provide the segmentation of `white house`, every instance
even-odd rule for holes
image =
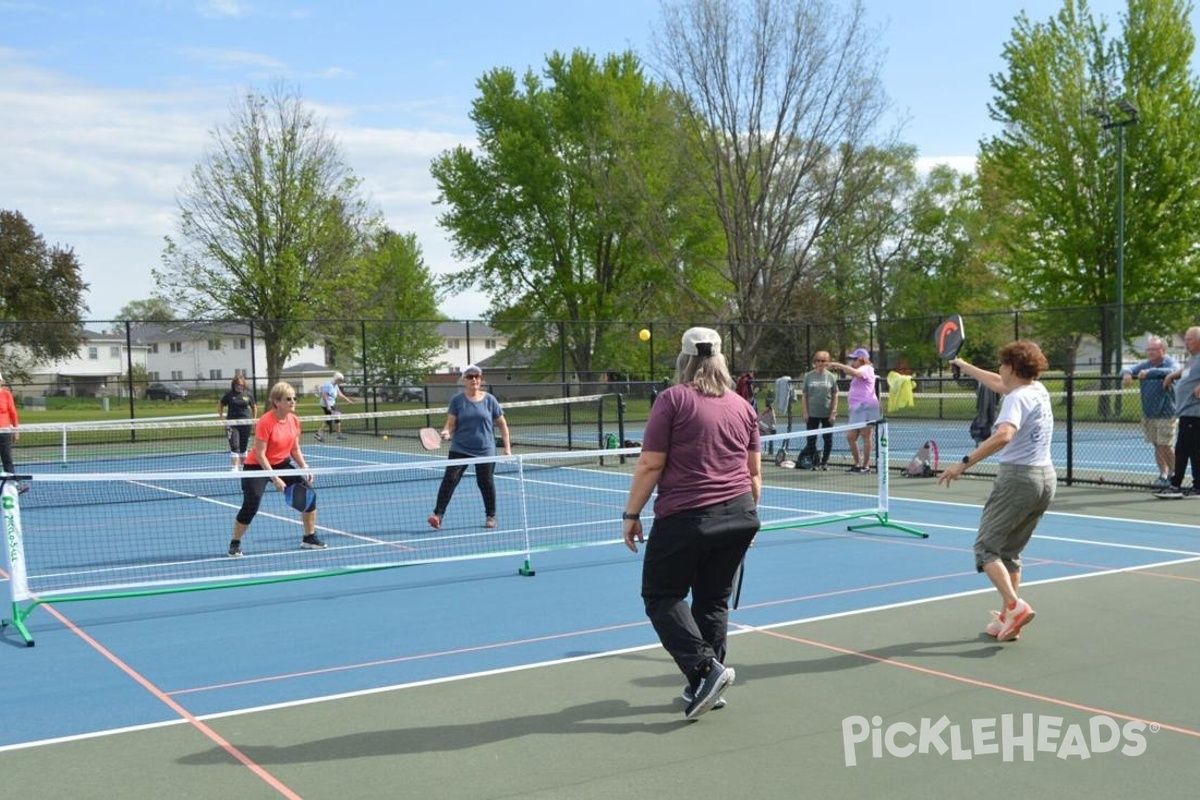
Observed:
[[[28,395],[102,396],[106,394],[119,395],[121,383],[120,377],[128,372],[130,362],[137,368],[147,368],[148,349],[145,345],[128,343],[124,332],[108,333],[85,329],[80,332],[82,341],[74,355],[36,368],[30,372],[30,382],[13,386],[14,393]]]
[[[147,348],[146,369],[151,380],[177,382],[187,387],[221,388],[227,385],[234,376],[266,375],[266,349],[261,335],[255,335],[248,325],[241,323],[209,322],[166,322],[136,324],[130,330],[134,341]],[[314,340],[292,352],[285,361],[284,368],[296,363],[325,364],[324,345]]]
[[[469,364],[477,364],[494,355],[508,345],[508,338],[482,322],[464,322],[454,321],[440,323],[436,329],[443,339],[443,350],[440,359],[452,374],[457,374]]]
[[[266,356],[263,338],[245,323],[174,321],[133,324],[129,329],[128,343],[123,324],[111,332],[81,330],[82,343],[75,355],[37,368],[29,384],[14,387],[18,394],[28,395],[121,396],[131,363],[135,372],[143,370],[150,381],[175,382],[189,390],[226,388],[234,375],[257,376],[261,385],[266,379]],[[437,329],[442,339],[442,350],[434,365],[446,375],[457,375],[468,363],[478,363],[496,354],[507,345],[507,338],[482,322],[440,322]],[[314,330],[313,340],[289,354],[283,366],[285,376],[301,391],[326,380],[336,370],[329,362],[322,337]],[[352,375],[354,366],[338,364],[337,369]]]

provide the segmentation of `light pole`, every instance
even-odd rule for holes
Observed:
[[[1139,122],[1139,111],[1133,103],[1126,99],[1121,99],[1116,104],[1117,108],[1124,116],[1120,119],[1115,119],[1109,112],[1096,108],[1092,109],[1088,112],[1100,121],[1102,128],[1107,131],[1115,129],[1117,134],[1117,230],[1116,253],[1116,290],[1117,324],[1116,371],[1118,375],[1123,367],[1123,352],[1125,343],[1124,326],[1124,247],[1125,243],[1124,156],[1125,128]]]

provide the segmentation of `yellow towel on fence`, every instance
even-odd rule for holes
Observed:
[[[890,371],[887,377],[889,391],[888,404],[888,412],[892,412],[897,410],[914,406],[915,402],[913,398],[914,377],[895,371]]]

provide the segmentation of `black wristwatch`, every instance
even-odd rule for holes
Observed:
[[[961,462],[965,465],[969,465],[970,461],[970,456],[968,455],[964,455],[961,460]]]
[[[621,517],[623,521],[635,521],[640,519],[640,513],[635,513],[623,512]]]

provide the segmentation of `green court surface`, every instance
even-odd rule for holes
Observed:
[[[734,614],[728,663],[738,671],[725,707],[690,722],[683,719],[682,679],[638,613],[636,560],[579,566],[577,595],[556,597],[566,605],[625,604],[612,626],[634,629],[644,643],[615,649],[592,648],[584,641],[559,658],[500,668],[465,668],[455,675],[199,717],[186,710],[187,696],[172,696],[176,719],[169,725],[0,749],[0,783],[12,797],[69,798],[563,798],[849,798],[1192,797],[1200,774],[1200,692],[1195,634],[1200,628],[1200,529],[1193,526],[1200,500],[1157,501],[1145,493],[1062,488],[1051,512],[1074,521],[1069,529],[1048,520],[1042,528],[1059,540],[1089,539],[1089,520],[1125,520],[1129,538],[1106,546],[1141,555],[1160,546],[1140,543],[1147,521],[1181,526],[1192,543],[1130,565],[1039,579],[1031,563],[1022,593],[1038,612],[1018,642],[1000,644],[980,633],[995,596],[982,576],[971,575],[970,530],[960,525],[938,528],[944,514],[934,502],[978,505],[991,484],[967,479],[946,490],[930,481],[893,481],[891,494],[928,502],[929,546],[953,550],[965,582],[923,597],[764,624],[746,622],[773,599],[760,594]],[[20,683],[22,650],[2,649],[10,682]],[[803,595],[813,575],[793,565],[794,594]],[[746,579],[764,578],[774,563],[764,559]],[[896,547],[900,561],[903,539],[882,537],[878,547]],[[254,608],[237,613],[252,634]],[[226,658],[238,673],[235,635]],[[1039,555],[1037,535],[1028,554]]]

